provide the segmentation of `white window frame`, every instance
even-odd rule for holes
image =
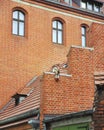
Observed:
[[[25,34],[25,15],[22,11],[18,10],[14,10],[13,12],[13,16],[11,17],[13,17],[12,22],[12,34],[19,36],[24,36]]]
[[[54,20],[52,23],[52,42],[58,44],[63,44],[63,23],[59,20]]]

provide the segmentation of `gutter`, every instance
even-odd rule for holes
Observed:
[[[28,111],[24,113],[17,115],[14,116],[3,120],[0,120],[0,126],[3,125],[4,125],[18,121],[31,117],[37,115],[39,113],[39,109],[34,109],[29,111]]]
[[[91,115],[93,114],[93,110],[85,110],[87,111],[83,111],[74,113],[66,114],[59,116],[54,117],[50,119],[44,119],[44,121],[42,122],[47,123],[58,121],[64,119],[71,118],[84,116]]]

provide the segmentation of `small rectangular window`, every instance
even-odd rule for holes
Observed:
[[[86,8],[86,3],[87,5],[86,1],[81,1],[81,8],[87,9]]]
[[[94,4],[94,10],[95,12],[99,12],[100,11],[100,7],[98,5]]]
[[[87,2],[87,9],[89,10],[93,10],[93,7],[91,2]]]
[[[86,45],[86,28],[87,27],[83,26],[81,28],[82,33],[81,31],[82,35],[82,46],[85,47]]]

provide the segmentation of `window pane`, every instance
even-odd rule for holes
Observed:
[[[24,14],[20,12],[19,13],[19,19],[24,21]]]
[[[62,44],[62,31],[58,31],[58,43]]]
[[[58,22],[58,29],[62,29],[62,23],[60,22]]]
[[[24,97],[20,97],[19,99],[19,103],[20,103],[26,98]]]
[[[13,14],[13,18],[18,19],[18,11],[14,11]]]
[[[85,9],[86,7],[86,2],[81,1],[81,7]]]
[[[90,10],[92,10],[92,3],[91,2],[87,2],[87,8]]]
[[[53,28],[56,28],[56,21],[53,21]]]
[[[70,2],[70,0],[64,0],[65,2],[69,4]]]
[[[85,35],[85,27],[80,28],[82,29],[82,34]]]
[[[53,42],[55,42],[56,44],[57,40],[57,35],[56,30],[53,30]]]
[[[18,30],[17,27],[18,29],[18,25],[17,21],[13,21],[12,33],[14,34],[18,34]]]
[[[82,46],[85,47],[86,45],[86,40],[85,36],[82,36]]]
[[[24,36],[24,23],[23,22],[19,22],[19,35]]]
[[[99,6],[98,6],[94,4],[94,10],[95,12],[99,12]]]

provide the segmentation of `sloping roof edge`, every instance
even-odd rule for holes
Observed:
[[[39,114],[40,109],[39,111],[39,109],[34,109],[29,111],[28,111],[24,113],[17,115],[14,116],[3,120],[0,120],[0,125],[4,125],[7,124],[21,120],[34,116],[38,114]]]

